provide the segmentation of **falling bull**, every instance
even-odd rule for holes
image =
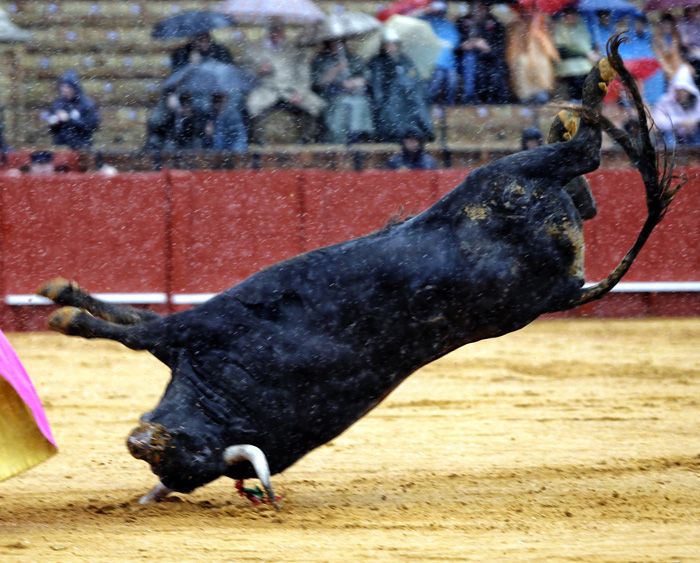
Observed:
[[[549,145],[500,159],[472,172],[457,188],[419,215],[361,238],[316,250],[269,267],[194,309],[165,316],[144,310],[108,304],[91,297],[76,284],[57,278],[38,290],[61,306],[48,321],[52,328],[69,335],[113,339],[134,350],[148,350],[172,369],[172,377],[159,404],[144,416],[126,442],[133,457],[147,461],[160,481],[141,501],[158,501],[173,491],[187,493],[224,475],[238,481],[258,476],[276,507],[269,476],[283,471],[312,450],[334,438],[375,407],[412,372],[462,345],[516,331],[544,313],[569,309],[602,297],[622,278],[679,188],[671,186],[671,166],[660,166],[652,145],[641,97],[618,55],[619,37],[610,42],[608,56],[592,69],[584,85],[583,106],[574,113],[560,112],[553,122]],[[603,129],[620,144],[642,176],[646,188],[648,216],[633,246],[615,270],[602,282],[584,289],[581,202],[591,201],[585,184],[576,179],[598,167]],[[634,97],[641,125],[639,138],[631,139],[600,115],[601,100],[616,71]]]

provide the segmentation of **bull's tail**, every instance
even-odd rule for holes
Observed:
[[[650,118],[634,79],[625,67],[619,53],[619,49],[622,39],[619,34],[612,37],[608,42],[607,50],[610,63],[633,98],[639,121],[639,130],[638,137],[634,138],[616,127],[606,118],[599,114],[593,117],[600,120],[602,128],[620,145],[642,177],[646,192],[647,217],[634,243],[618,265],[605,279],[582,291],[578,298],[570,304],[574,307],[599,299],[612,290],[627,272],[654,229],[660,222],[680,188],[684,185],[685,179],[673,175],[674,155],[668,153],[665,149],[658,153],[650,138]]]

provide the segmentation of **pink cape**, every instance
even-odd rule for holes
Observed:
[[[27,373],[5,335],[0,330],[0,481],[21,472],[43,461],[55,453],[57,448],[40,400]]]

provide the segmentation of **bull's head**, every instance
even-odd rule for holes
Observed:
[[[270,481],[270,470],[265,454],[257,447],[250,444],[237,444],[222,449],[213,439],[201,434],[193,435],[182,430],[172,431],[160,424],[149,422],[143,422],[127,437],[127,447],[134,458],[144,460],[149,463],[153,472],[159,476],[164,486],[175,491],[188,492],[223,475],[233,466],[244,463],[249,463],[264,486],[271,503],[277,508],[276,499]]]

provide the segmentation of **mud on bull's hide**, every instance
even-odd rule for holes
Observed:
[[[409,374],[459,346],[519,329],[543,313],[568,309],[602,297],[622,278],[678,190],[671,187],[671,166],[659,166],[639,92],[618,55],[619,37],[610,42],[608,57],[595,66],[584,83],[582,109],[561,112],[554,118],[547,145],[500,159],[473,171],[460,185],[423,213],[364,237],[316,250],[269,267],[194,309],[164,316],[143,310],[100,302],[72,282],[56,278],[38,291],[62,306],[48,321],[52,328],[69,335],[116,340],[135,350],[148,350],[171,368],[173,375],[159,404],[145,416],[126,442],[133,456],[148,462],[160,481],[141,501],[156,501],[173,491],[188,492],[223,475],[237,480],[260,477],[270,500],[275,503],[269,475],[281,472],[307,453],[337,436],[379,403]],[[611,274],[599,283],[584,289],[582,217],[590,213],[592,198],[581,176],[599,167],[602,129],[619,143],[644,179],[649,214],[634,245]],[[632,140],[599,113],[607,85],[613,78],[613,67],[632,94],[640,122],[640,137]]]

